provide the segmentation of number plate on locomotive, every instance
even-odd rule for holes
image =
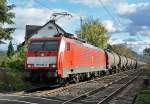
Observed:
[[[36,64],[36,67],[48,67],[48,64]]]

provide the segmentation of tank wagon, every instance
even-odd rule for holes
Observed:
[[[105,51],[107,53],[105,53],[107,58],[106,63],[107,61],[107,67],[106,67],[109,71],[111,74],[113,70],[115,73],[119,68],[121,63],[120,62],[120,56],[115,53],[112,53]]]
[[[124,56],[121,56],[115,53],[108,52],[93,46],[80,40],[76,38],[67,37],[61,36],[55,36],[57,37],[41,38],[32,38],[30,43],[28,45],[28,50],[26,54],[25,69],[28,80],[33,81],[46,81],[51,82],[55,81],[61,83],[66,83],[66,81],[72,81],[70,80],[77,81],[84,80],[92,77],[99,76],[103,73],[104,75],[108,70],[110,73],[115,72],[122,70],[125,70],[130,68],[132,69],[136,68],[137,64],[137,61],[131,59]]]

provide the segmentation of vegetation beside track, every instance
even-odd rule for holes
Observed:
[[[16,51],[14,55],[8,56],[6,54],[2,54],[1,56],[2,58],[0,60],[0,67],[9,68],[15,69],[22,70],[24,69],[24,65],[25,53],[25,47],[24,47],[20,48],[20,49]]]
[[[108,48],[107,47],[108,40],[109,38],[107,30],[105,27],[98,19],[88,18],[89,19],[85,20],[84,21],[82,24],[80,29],[76,31],[76,34],[78,34],[78,38],[79,37],[85,40],[89,43],[97,47],[104,49]]]
[[[134,103],[135,104],[150,104],[150,87],[148,88],[142,89],[138,94],[136,99]]]
[[[23,81],[23,77],[22,72],[17,70],[18,69],[4,69],[6,70],[1,70],[0,73],[0,90],[1,92],[16,91],[22,90],[27,88],[30,87],[30,84]]]
[[[24,69],[24,65],[25,53],[25,47],[20,48],[18,51],[16,51],[14,55],[8,57],[5,53],[4,55],[4,53],[0,55],[1,56],[0,61],[0,68],[1,66],[0,71],[0,90],[1,92],[12,91],[16,91],[25,89],[31,86],[30,85],[30,84],[24,81],[23,73]]]
[[[147,68],[150,72],[150,59],[147,63]]]
[[[150,48],[145,48],[143,51],[144,55],[146,55],[150,57]],[[147,67],[150,71],[150,60],[148,60],[147,63]]]

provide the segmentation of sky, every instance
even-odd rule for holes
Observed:
[[[71,33],[75,33],[80,27],[80,19],[82,16],[83,20],[85,20],[90,17],[94,18],[95,19],[99,19],[106,28],[110,37],[109,42],[110,44],[129,43],[137,44],[138,43],[150,43],[150,19],[149,21],[150,15],[150,0],[8,0],[8,4],[15,4],[16,6],[12,11],[14,12],[16,17],[14,18],[15,24],[12,26],[16,28],[15,32],[13,34],[13,42],[14,44],[18,44],[24,41],[25,30],[25,26],[30,24],[31,25],[43,25],[48,21],[49,21],[51,15],[55,12],[67,12],[73,15],[73,17],[65,17],[58,20],[57,23],[59,25],[66,31]],[[135,51],[139,53],[143,52],[141,51],[146,47],[150,47],[147,45],[127,45]],[[0,45],[0,48],[4,49],[4,47],[7,47],[7,43],[6,45]]]

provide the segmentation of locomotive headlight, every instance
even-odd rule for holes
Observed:
[[[28,65],[28,68],[31,68],[31,65]]]
[[[56,68],[56,65],[54,64],[50,66],[53,68]]]

